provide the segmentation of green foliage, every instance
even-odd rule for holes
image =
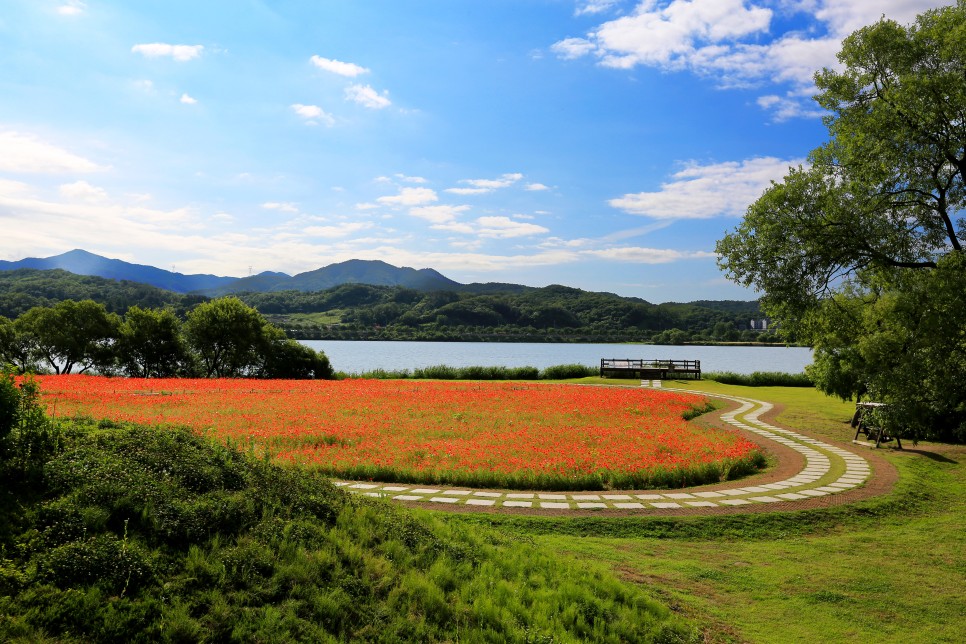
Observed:
[[[171,308],[181,315],[190,307],[207,299],[200,296],[179,294],[142,283],[124,280],[115,280],[95,276],[77,275],[60,269],[50,270],[19,269],[11,271],[0,271],[0,315],[15,318],[35,307],[50,307],[61,301],[70,299],[76,301],[91,299],[103,304],[108,311],[122,315],[132,306],[136,305],[145,308]]]
[[[191,372],[191,359],[182,335],[181,322],[170,309],[144,309],[138,306],[132,306],[127,312],[122,323],[115,351],[118,364],[127,375],[134,377],[173,377]]]
[[[5,525],[17,527],[0,534],[0,585],[17,591],[0,598],[0,640],[83,639],[97,641],[194,641],[199,639],[261,641],[651,641],[694,642],[692,631],[641,591],[598,569],[582,567],[487,530],[455,526],[429,515],[416,515],[380,501],[350,496],[315,472],[273,465],[183,431],[130,427],[103,429],[74,427],[67,445],[46,462],[43,479],[30,489],[15,485],[17,517],[5,516]]]
[[[807,374],[794,374],[779,372],[754,372],[750,374],[740,374],[732,372],[704,372],[701,377],[706,380],[710,380],[725,384],[757,387],[766,386],[795,387],[811,387],[815,384]]]
[[[590,377],[599,375],[599,368],[578,364],[567,364],[563,365],[555,365],[548,367],[541,371],[540,378],[547,380],[558,380],[579,378]]]
[[[295,337],[345,339],[404,339],[508,341],[639,341],[674,326],[683,329],[682,341],[691,340],[695,332],[711,336],[714,325],[723,324],[721,335],[730,336],[747,328],[749,318],[760,317],[757,302],[729,302],[717,307],[715,303],[654,305],[636,298],[625,298],[609,293],[594,293],[558,286],[535,289],[513,289],[499,285],[478,292],[473,290],[424,292],[398,287],[355,285],[345,285],[315,293],[288,291],[268,293],[243,293],[238,295],[248,304],[256,307]],[[307,313],[327,313],[333,322],[315,324],[304,318]]]
[[[80,373],[90,370],[108,371],[114,362],[113,345],[119,334],[120,320],[116,314],[108,313],[104,306],[92,300],[75,301],[64,300],[49,308],[37,307],[30,309],[14,322],[15,333],[26,340],[30,358],[43,363],[56,373],[71,373],[76,366]]]
[[[450,380],[558,380],[589,377],[599,375],[599,368],[577,364],[549,366],[542,371],[532,366],[513,367],[497,366],[476,366],[454,367],[446,365],[439,365],[411,370],[392,370],[378,369],[355,374],[338,373],[338,377],[343,378],[352,377],[370,379],[427,379]]]
[[[782,322],[782,330],[815,347],[815,363],[807,373],[823,391],[847,398],[866,396],[890,404],[889,422],[892,433],[911,438],[966,439],[966,398],[962,387],[949,386],[963,374],[962,338],[966,332],[962,300],[966,222],[960,215],[966,207],[966,64],[966,2],[959,0],[955,5],[924,12],[907,28],[885,18],[846,37],[839,55],[842,69],[817,73],[818,102],[828,111],[829,142],[811,153],[809,168],[792,169],[783,182],[772,185],[750,208],[742,224],[718,243],[719,263],[734,281],[763,290],[762,309]]]
[[[35,479],[38,471],[49,456],[59,448],[62,436],[59,430],[45,415],[40,402],[38,385],[28,377],[17,378],[5,371],[0,371],[0,485],[14,481],[21,484]]]
[[[263,338],[263,329],[266,323],[259,313],[235,297],[226,297],[199,305],[189,313],[185,326],[185,335],[189,344],[199,357],[204,374],[208,377],[243,377],[255,370],[259,356],[258,350]]]

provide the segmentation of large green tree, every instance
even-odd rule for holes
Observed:
[[[181,332],[181,322],[170,309],[146,309],[133,305],[127,312],[121,325],[116,350],[118,364],[127,375],[137,377],[172,377],[190,372],[191,359]]]
[[[893,430],[912,437],[966,437],[966,389],[950,375],[961,373],[966,334],[963,310],[950,306],[961,301],[957,289],[966,290],[962,245],[966,238],[966,223],[961,215],[966,204],[966,0],[958,0],[956,5],[925,12],[909,27],[884,19],[847,37],[839,55],[841,70],[826,69],[816,74],[817,100],[827,111],[828,142],[811,153],[809,166],[794,169],[750,206],[742,224],[717,244],[721,267],[733,280],[762,292],[762,309],[781,320],[785,330],[816,346],[812,373],[821,389],[846,398],[865,394],[890,403]]]
[[[190,346],[199,357],[203,371],[207,377],[242,377],[254,375],[260,363],[259,349],[263,344],[263,332],[266,322],[256,309],[248,306],[236,297],[226,297],[199,305],[188,314],[184,329],[186,338]]]
[[[121,320],[116,314],[108,313],[104,305],[90,300],[75,301],[64,300],[51,307],[34,307],[19,317],[14,323],[15,339],[28,347],[32,362],[40,363],[59,374],[70,374],[76,367],[81,374],[89,370],[110,371],[114,361],[114,348]]]
[[[226,297],[199,305],[189,313],[184,329],[188,344],[198,357],[203,370],[208,377],[248,377],[309,379],[332,377],[332,369],[326,356],[287,338],[282,330],[268,323],[256,309],[248,306],[236,297]]]

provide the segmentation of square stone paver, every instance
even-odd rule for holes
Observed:
[[[759,496],[757,497],[751,497],[750,500],[763,503],[768,503],[779,502],[782,500],[773,496]]]
[[[461,500],[456,497],[431,497],[430,500],[431,502],[444,503],[448,503],[450,504],[457,503]]]
[[[491,498],[496,498],[502,496],[502,493],[496,492],[492,492],[478,491],[473,493],[473,496]]]
[[[613,507],[620,509],[644,509],[644,504],[637,502],[615,502]]]
[[[533,499],[535,495],[532,493],[511,493],[506,495],[506,498],[511,499]]]
[[[417,501],[424,500],[424,497],[420,496],[408,495],[398,495],[393,497],[394,500],[405,501]]]
[[[578,502],[577,507],[581,509],[600,509],[607,508],[607,504],[599,502]]]
[[[495,505],[496,501],[491,499],[475,499],[471,498],[466,500],[466,505],[483,506],[491,506]]]
[[[546,501],[540,501],[540,507],[546,509],[570,509],[570,504],[566,502]]]
[[[683,507],[678,503],[674,502],[658,502],[650,504],[655,508],[667,509],[674,508],[679,508]]]
[[[447,490],[442,493],[446,495],[459,496],[463,496],[471,494],[471,490]]]
[[[567,499],[566,495],[562,494],[539,494],[537,498],[544,500],[558,500]]]
[[[508,501],[504,501],[503,504],[504,507],[519,507],[528,508],[532,507],[532,501],[514,501],[510,500]]]
[[[441,490],[437,489],[414,489],[409,492],[416,494],[435,494],[440,493]]]
[[[576,501],[599,501],[601,496],[592,494],[590,495],[573,495],[572,499]]]
[[[708,501],[686,501],[685,504],[692,507],[717,507],[716,503]]]
[[[382,488],[383,491],[388,492],[401,492],[406,491],[409,487],[399,486],[387,486]]]
[[[721,504],[726,505],[732,506],[747,505],[751,504],[751,502],[747,500],[741,499],[726,499],[720,501]]]

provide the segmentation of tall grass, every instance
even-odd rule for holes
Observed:
[[[694,642],[694,631],[640,588],[622,584],[598,565],[581,565],[484,528],[458,525],[373,499],[350,496],[312,470],[275,465],[184,431],[123,426],[103,430],[94,424],[72,427],[63,448],[46,459],[43,479],[26,484],[4,466],[0,471],[0,641],[301,641],[576,642],[581,641]]]
[[[335,378],[342,379],[352,378],[373,379],[421,379],[454,380],[558,380],[588,377],[598,375],[600,369],[579,364],[567,364],[548,367],[542,371],[532,366],[511,367],[499,366],[472,366],[456,367],[445,365],[437,365],[410,370],[406,369],[397,370],[375,369],[357,373],[338,372]]]
[[[802,373],[795,374],[779,372],[765,372],[757,371],[750,374],[741,374],[733,372],[706,372],[702,374],[702,379],[715,381],[723,384],[758,387],[765,386],[804,387],[811,387],[815,385],[806,374]]]

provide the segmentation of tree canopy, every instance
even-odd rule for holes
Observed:
[[[962,214],[966,203],[966,0],[955,5],[922,13],[909,27],[884,19],[847,37],[838,56],[841,70],[824,69],[815,76],[818,103],[828,111],[825,120],[830,140],[810,153],[809,166],[792,169],[782,182],[773,184],[748,210],[741,224],[717,243],[720,266],[732,280],[762,291],[761,308],[781,321],[784,329],[816,347],[812,375],[823,390],[847,398],[867,395],[889,403],[892,430],[913,437],[966,437],[966,389],[947,380],[964,369],[966,331],[959,293],[966,291],[966,266],[962,258],[966,227]]]

